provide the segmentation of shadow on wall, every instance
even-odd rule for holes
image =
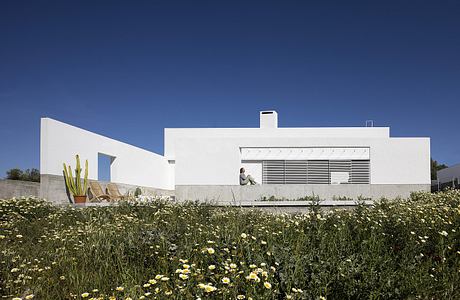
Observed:
[[[44,198],[56,204],[68,204],[70,201],[68,190],[67,191],[65,181],[63,176],[53,175],[46,175],[42,174],[41,176],[40,197]],[[159,189],[148,187],[118,183],[116,184],[122,194],[129,192],[133,194],[139,186],[142,190],[142,194],[150,196],[160,195],[167,196],[174,196],[175,194],[174,190]],[[104,181],[98,181],[101,185],[104,190],[108,182]]]
[[[65,179],[64,181],[65,191],[67,198],[68,201],[71,205],[73,202],[71,196],[71,194],[69,190],[67,185],[65,183]],[[65,177],[64,171],[63,170],[62,175],[64,179]]]

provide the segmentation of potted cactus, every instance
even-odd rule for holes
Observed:
[[[71,167],[63,163],[64,171],[65,182],[69,192],[73,195],[74,203],[84,203],[86,202],[88,182],[88,162],[86,159],[85,166],[85,171],[83,181],[83,185],[81,178],[81,171],[79,155],[76,155],[76,160],[75,179],[73,176]]]

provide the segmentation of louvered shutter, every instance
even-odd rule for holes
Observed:
[[[307,182],[307,161],[305,160],[286,160],[285,163],[285,184],[306,184]]]
[[[310,184],[329,184],[329,161],[327,160],[308,160],[307,163],[307,183]]]
[[[268,160],[263,162],[263,176],[262,184],[331,184],[331,178],[330,174],[335,172],[340,173],[349,173],[349,183],[356,184],[370,184],[370,160],[281,160]]]
[[[263,184],[284,184],[285,182],[285,164],[284,160],[278,160],[280,161],[272,160],[270,161],[263,161]]]
[[[370,180],[370,161],[368,160],[352,160],[351,169],[351,183],[358,184],[369,184]]]

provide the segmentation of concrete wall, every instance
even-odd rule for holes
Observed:
[[[36,194],[56,204],[66,204],[71,203],[72,199],[67,193],[63,176],[51,175],[41,175],[41,181],[40,192]],[[137,187],[140,187],[143,195],[156,196],[154,195],[170,196],[174,196],[174,191],[172,190],[160,189],[136,185],[132,185],[120,183],[116,183],[119,189],[120,193],[125,194],[128,192],[133,193]],[[100,181],[101,186],[105,190],[107,182]]]
[[[261,131],[258,136],[253,129],[247,129],[255,134],[251,138],[237,128],[231,135],[228,129],[219,129],[212,131],[205,129],[198,135],[199,130],[174,129],[166,129],[165,134],[165,157],[175,161],[175,185],[238,185],[239,169],[242,165],[242,158],[240,149],[246,147],[366,147],[370,148],[370,184],[430,184],[430,138],[386,138],[365,137],[361,138],[353,137],[318,137],[286,136],[275,129],[271,130],[272,134],[267,134],[267,129],[254,129]],[[217,133],[222,130],[222,136]],[[237,133],[243,133],[239,137]]]
[[[28,196],[39,196],[40,187],[40,183],[36,182],[23,181],[15,180],[8,180],[0,180],[0,199],[7,199],[15,197]]]
[[[62,175],[64,162],[75,168],[75,155],[79,154],[83,164],[87,158],[89,165],[89,179],[98,180],[98,152],[115,158],[111,165],[111,181],[134,185],[165,189],[174,189],[173,174],[173,170],[167,160],[162,156],[146,150],[99,135],[61,122],[48,118],[41,118],[40,165],[41,174],[46,175]]]
[[[460,182],[460,164],[457,164],[455,165],[445,169],[443,169],[437,172],[437,177],[440,183],[452,182],[454,179],[458,179]]]
[[[175,191],[177,200],[181,201],[190,200],[224,202],[254,201],[259,200],[263,197],[268,197],[273,196],[279,199],[286,199],[291,200],[303,197],[316,195],[325,200],[333,200],[334,196],[339,197],[346,197],[356,200],[360,196],[376,200],[384,197],[389,199],[393,199],[398,197],[407,198],[411,192],[418,191],[430,191],[430,185],[415,184],[411,185],[397,185],[393,184],[381,185],[352,184],[336,185],[324,185],[320,184],[304,185],[291,184],[287,185],[276,185],[256,185],[250,186],[228,185],[217,185],[213,186],[205,185],[177,185]]]

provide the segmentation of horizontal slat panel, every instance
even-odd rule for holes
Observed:
[[[370,184],[370,160],[268,160],[263,162],[263,184],[331,184],[331,173],[334,173],[334,177],[340,174],[345,174],[345,182],[339,183]],[[346,178],[348,178],[347,173],[349,174],[348,183]]]
[[[285,183],[288,184],[306,184],[307,182],[307,161],[303,160],[296,160],[288,161],[289,160],[285,161]]]
[[[263,184],[284,184],[285,182],[285,165],[284,161],[263,161]]]
[[[308,160],[307,163],[307,183],[310,184],[328,184],[329,182],[329,161],[327,160]]]
[[[368,160],[352,160],[351,182],[355,184],[369,184],[370,180],[370,161]]]

